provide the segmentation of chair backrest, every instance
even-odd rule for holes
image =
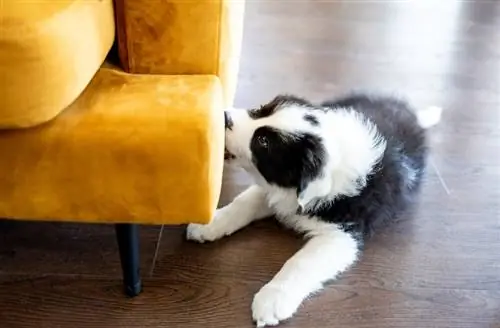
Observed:
[[[194,1],[178,0],[164,0],[160,1],[142,0],[115,0],[115,10],[116,14],[118,47],[122,66],[128,73],[155,74],[212,74],[220,77],[224,88],[226,105],[231,107],[235,93],[242,39],[245,1],[241,0],[198,0]]]
[[[113,7],[112,0],[91,1],[85,0],[33,1],[10,0],[4,1],[0,9],[0,129],[22,128],[35,126],[50,120],[56,116],[77,98],[91,80],[103,62],[114,40],[115,30]]]

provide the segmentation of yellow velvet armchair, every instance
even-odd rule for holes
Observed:
[[[209,223],[217,206],[221,186],[224,151],[224,108],[231,106],[235,93],[243,24],[244,4],[242,0],[115,0],[80,0],[34,1],[11,0],[3,3],[0,14],[0,217],[9,219],[65,221],[115,224],[123,269],[125,290],[128,295],[135,296],[141,289],[138,261],[138,224]],[[114,42],[119,52],[120,67],[109,64],[105,60]]]

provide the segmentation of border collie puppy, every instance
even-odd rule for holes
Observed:
[[[406,102],[391,97],[353,94],[345,97],[318,104],[290,95],[281,95],[259,108],[247,110],[238,109],[226,111],[226,148],[237,165],[241,166],[254,178],[255,184],[239,195],[228,205],[218,210],[212,222],[207,225],[190,224],[187,229],[187,238],[199,242],[212,241],[229,235],[257,220],[273,216],[285,226],[305,235],[308,241],[254,297],[252,307],[253,319],[259,327],[276,325],[294,314],[306,297],[321,289],[324,283],[333,279],[352,265],[358,257],[364,236],[371,234],[374,229],[395,219],[396,215],[410,202],[418,189],[424,172],[427,152],[426,129],[438,123],[441,116],[441,109],[434,107],[415,112]]]

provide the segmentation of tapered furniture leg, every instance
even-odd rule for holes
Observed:
[[[120,256],[121,264],[123,275],[123,280],[125,293],[129,296],[132,297],[139,295],[142,290],[142,286],[140,272],[139,249],[139,228],[137,224],[116,224],[115,227]]]

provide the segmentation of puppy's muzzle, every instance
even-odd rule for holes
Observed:
[[[233,124],[233,122],[230,115],[227,111],[224,111],[225,127],[225,129],[232,130]]]
[[[231,130],[233,125],[233,122],[228,112],[226,111],[224,111],[225,129],[227,130]],[[233,159],[236,157],[228,151],[227,148],[225,148],[224,153],[224,159],[227,160]]]

